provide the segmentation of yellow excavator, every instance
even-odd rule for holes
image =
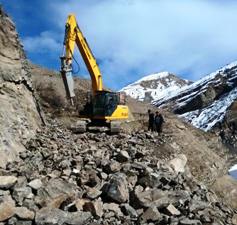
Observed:
[[[61,57],[61,73],[65,88],[67,96],[70,100],[72,105],[75,105],[73,100],[75,96],[74,89],[74,83],[72,73],[72,64],[74,57],[74,49],[76,44],[87,68],[91,78],[92,87],[92,91],[90,99],[87,103],[79,113],[79,117],[82,119],[77,122],[76,128],[77,132],[85,132],[89,126],[96,126],[109,127],[111,133],[118,133],[120,129],[120,121],[128,118],[128,107],[124,104],[126,104],[126,98],[124,93],[119,93],[108,91],[103,88],[102,76],[98,65],[86,40],[77,23],[75,15],[70,14],[67,19],[65,27],[65,33],[64,40],[63,53]]]

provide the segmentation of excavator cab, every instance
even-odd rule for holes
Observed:
[[[116,109],[118,104],[119,104],[119,98],[118,94],[111,92],[102,91],[95,94],[93,104],[93,116],[100,117],[104,117],[111,116]]]
[[[123,93],[119,93],[106,91],[98,91],[94,96],[90,95],[88,100],[83,110],[78,113],[83,116],[87,115],[91,118],[97,119],[104,120],[108,119],[108,117],[112,118],[111,117],[116,110],[119,104],[120,105],[125,105],[125,98]]]

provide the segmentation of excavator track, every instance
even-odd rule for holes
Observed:
[[[110,133],[112,134],[116,134],[120,133],[121,127],[121,123],[117,121],[111,121],[110,124]]]
[[[75,133],[85,133],[87,130],[87,122],[82,120],[80,120],[76,122],[76,124],[71,127],[72,132]]]
[[[72,132],[76,134],[88,132],[86,131],[97,131],[99,130],[101,132],[109,132],[111,134],[116,134],[120,133],[121,129],[121,123],[117,121],[112,121],[103,126],[91,126],[91,124],[86,121],[80,120],[73,125],[71,127]]]

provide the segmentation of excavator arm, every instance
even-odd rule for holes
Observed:
[[[90,74],[92,83],[92,89],[94,96],[96,92],[103,90],[102,77],[100,70],[89,46],[78,25],[74,14],[70,14],[67,19],[65,28],[64,45],[63,55],[61,58],[61,72],[63,79],[67,95],[71,100],[73,105],[73,97],[75,96],[74,91],[74,87],[72,75],[72,63],[75,46],[76,44]]]

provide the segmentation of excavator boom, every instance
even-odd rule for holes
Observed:
[[[65,86],[66,91],[68,98],[70,98],[73,105],[73,99],[75,96],[74,91],[74,87],[72,75],[72,61],[74,57],[74,53],[75,45],[76,44],[90,74],[92,83],[92,90],[94,95],[98,91],[103,91],[102,76],[100,70],[98,66],[95,58],[86,40],[77,23],[74,15],[70,14],[67,19],[65,28],[64,45],[63,55],[61,58],[61,72]]]
[[[76,44],[80,52],[88,70],[90,74],[92,82],[92,88],[93,92],[99,91],[103,91],[102,77],[101,73],[96,61],[95,57],[94,57],[92,52],[90,49],[85,37],[83,35],[76,21],[75,15],[71,14],[68,17],[66,24],[65,31],[65,35],[64,42],[66,54],[66,60],[67,58],[69,64],[73,63],[72,62],[75,45]]]

